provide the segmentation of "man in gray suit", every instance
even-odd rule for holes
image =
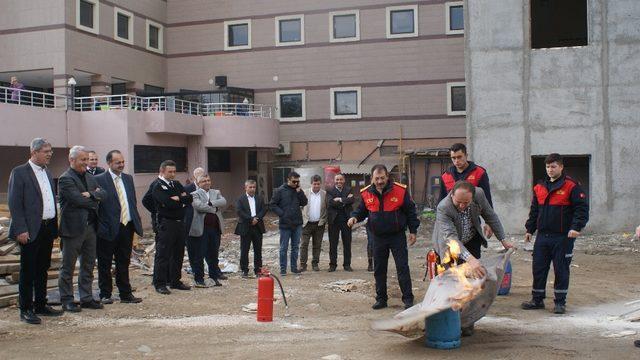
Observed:
[[[8,203],[11,216],[11,222],[9,230],[9,238],[18,242],[20,246],[20,267],[19,290],[20,320],[30,324],[40,324],[41,320],[37,315],[48,316],[57,316],[63,313],[47,305],[46,293],[47,271],[50,266],[53,241],[57,236],[57,214],[53,182],[50,172],[47,168],[53,153],[51,144],[41,138],[34,138],[31,143],[31,156],[28,162],[13,169],[9,178]],[[35,304],[33,300],[35,294]]]
[[[482,277],[486,275],[486,271],[478,260],[481,256],[481,246],[487,246],[487,241],[483,233],[480,215],[490,227],[505,249],[513,248],[513,244],[505,240],[505,234],[501,222],[489,203],[482,188],[476,187],[466,181],[462,180],[455,183],[452,191],[437,205],[436,220],[433,235],[433,241],[436,251],[442,259],[449,247],[449,241],[457,242],[460,249],[459,261],[467,263],[475,277]],[[473,325],[462,329],[462,336],[469,336],[473,334]]]
[[[303,190],[308,200],[307,204],[302,211],[303,219],[302,240],[300,250],[300,259],[301,271],[307,271],[308,249],[311,238],[312,240],[312,267],[314,271],[319,271],[319,260],[321,252],[321,247],[325,226],[327,222],[327,214],[326,191],[321,189],[322,183],[322,179],[318,174],[311,177],[311,188]]]
[[[82,308],[100,309],[104,306],[98,301],[94,300],[92,293],[93,271],[96,258],[96,233],[98,222],[98,205],[106,196],[105,191],[98,187],[97,183],[92,175],[87,173],[88,152],[81,146],[74,146],[70,149],[69,156],[70,168],[61,175],[58,182],[61,217],[59,233],[61,237],[63,261],[58,282],[63,310],[73,312],[80,312]],[[73,273],[78,256],[80,260],[80,268],[78,285],[81,303],[80,307],[74,303],[73,286]]]

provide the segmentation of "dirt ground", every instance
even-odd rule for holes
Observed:
[[[341,270],[328,274],[328,240],[324,240],[320,272],[307,272],[299,276],[288,275],[282,279],[289,303],[288,311],[280,298],[275,305],[275,320],[270,323],[257,323],[255,314],[242,311],[242,305],[256,302],[257,279],[241,279],[238,274],[232,274],[222,287],[176,291],[168,296],[158,295],[150,284],[151,278],[138,270],[132,270],[132,283],[137,289],[135,294],[145,300],[140,304],[107,304],[104,310],[84,310],[78,314],[67,314],[58,318],[45,318],[42,326],[27,325],[18,321],[18,310],[14,307],[0,310],[0,359],[129,359],[133,358],[172,359],[391,359],[459,358],[470,354],[475,359],[562,359],[567,358],[640,359],[640,349],[633,347],[633,340],[640,337],[640,324],[618,320],[617,315],[634,308],[623,305],[628,301],[640,299],[640,267],[639,244],[627,234],[591,236],[580,239],[576,246],[568,304],[568,313],[563,316],[552,315],[549,310],[526,312],[519,309],[519,304],[529,298],[531,277],[531,254],[522,250],[516,252],[512,259],[514,270],[511,294],[497,299],[487,316],[476,324],[476,334],[463,339],[461,349],[447,351],[428,349],[423,346],[424,338],[408,339],[395,334],[375,332],[368,327],[371,320],[392,316],[403,309],[392,259],[389,276],[389,308],[377,311],[371,309],[374,299],[373,274],[366,271],[366,238],[363,230],[354,233],[352,274]],[[421,301],[429,282],[422,282],[430,226],[423,226],[417,244],[409,249],[412,278],[416,301]],[[271,231],[264,240],[265,263],[273,269],[277,269],[277,234]],[[223,240],[223,257],[235,262],[240,246],[237,237],[228,234]],[[350,292],[337,292],[323,286],[335,280],[360,279],[356,289]],[[498,242],[491,241],[487,254],[498,250]],[[552,293],[552,276],[547,290]],[[191,282],[191,276],[184,274],[184,279]]]

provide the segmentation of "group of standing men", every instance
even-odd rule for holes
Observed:
[[[121,303],[137,303],[143,300],[133,295],[128,272],[134,232],[142,236],[142,225],[137,210],[133,178],[124,172],[124,158],[118,149],[110,151],[105,158],[110,168],[106,171],[89,165],[90,155],[95,153],[80,146],[73,146],[68,153],[69,168],[59,177],[56,196],[56,187],[47,166],[53,155],[51,144],[41,137],[31,141],[29,162],[13,169],[9,179],[8,199],[11,218],[9,236],[20,244],[19,304],[21,320],[33,324],[41,324],[40,316],[60,316],[64,311],[80,312],[82,308],[101,309],[104,303],[112,303],[112,261],[116,263],[116,283]],[[62,261],[58,283],[62,310],[55,309],[47,304],[47,272],[50,266],[53,242],[59,235],[62,252]],[[97,257],[101,301],[94,299],[92,289],[93,273]],[[73,277],[77,259],[80,263],[78,282],[80,305],[74,302]]]

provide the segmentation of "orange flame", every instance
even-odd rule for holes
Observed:
[[[446,269],[443,265],[438,265],[438,273],[442,274],[446,272],[455,278],[461,286],[461,291],[458,296],[457,296],[452,299],[456,301],[452,307],[454,310],[458,310],[467,302],[471,299],[470,294],[474,292],[474,287],[467,277],[467,268],[466,264],[458,265],[459,256],[462,251],[458,242],[454,240],[450,240],[446,243],[448,247],[441,261],[442,264],[448,264],[450,268]]]

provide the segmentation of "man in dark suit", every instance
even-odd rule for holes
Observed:
[[[96,152],[92,150],[88,150],[89,159],[87,169],[87,173],[88,173],[94,176],[101,174],[105,172],[104,168],[98,166],[98,156]]]
[[[56,310],[47,305],[46,293],[47,271],[50,266],[53,241],[57,236],[57,214],[53,182],[50,172],[46,167],[49,163],[53,153],[51,145],[45,140],[41,138],[36,138],[31,143],[31,156],[28,162],[13,169],[9,178],[8,203],[11,216],[11,222],[9,230],[9,238],[18,242],[20,246],[19,304],[20,308],[20,320],[32,324],[41,324],[41,319],[36,315],[51,316],[61,315],[62,311]],[[35,305],[33,300],[35,292]]]
[[[150,213],[151,222],[153,231],[155,235],[155,241],[157,241],[158,228],[157,227],[157,208],[155,202],[153,198],[153,189],[159,181],[159,177],[153,180],[150,184],[147,191],[143,197],[141,203]]]
[[[262,257],[261,253],[262,247],[262,239],[263,235],[266,231],[263,219],[266,214],[267,210],[262,198],[256,194],[256,181],[248,179],[245,183],[245,194],[240,197],[236,203],[236,210],[238,218],[238,222],[235,230],[235,234],[241,236],[241,250],[240,265],[243,277],[248,277],[248,255],[251,244],[253,246],[254,262],[254,272],[257,276],[262,266]]]
[[[105,198],[106,194],[97,184],[94,177],[86,172],[88,153],[83,146],[73,146],[69,152],[69,158],[70,168],[61,175],[58,182],[61,212],[60,231],[63,258],[58,282],[63,310],[73,312],[80,312],[81,308],[99,309],[104,308],[102,304],[94,299],[92,292],[93,273],[96,257],[96,234],[98,223],[98,214],[99,202]],[[73,274],[78,257],[80,261],[78,286],[81,304],[80,308],[74,303],[73,282]]]
[[[335,176],[335,186],[327,191],[327,197],[328,209],[327,213],[328,221],[328,231],[330,247],[330,263],[329,272],[335,271],[337,266],[337,251],[340,234],[342,238],[344,258],[343,261],[343,267],[345,271],[353,271],[350,265],[351,261],[351,249],[352,235],[351,228],[346,224],[353,209],[354,197],[351,193],[351,188],[345,185],[345,177],[342,173]]]
[[[175,180],[176,170],[176,163],[171,160],[164,160],[160,167],[160,176],[152,191],[153,199],[156,205],[157,215],[157,226],[158,230],[156,244],[156,251],[154,261],[154,268],[153,281],[156,291],[161,294],[167,295],[172,292],[167,288],[168,284],[172,289],[185,290],[191,290],[189,286],[180,281],[184,254],[186,233],[184,226],[185,206],[193,201],[191,194],[186,193],[180,182]]]
[[[129,268],[134,232],[141,236],[143,235],[142,224],[137,209],[137,203],[133,179],[131,175],[123,173],[125,162],[123,155],[117,150],[112,150],[107,154],[106,159],[109,170],[95,177],[98,184],[106,193],[105,199],[100,202],[99,209],[100,216],[99,220],[97,248],[98,272],[98,282],[100,290],[100,296],[102,304],[110,304],[114,302],[111,298],[112,292],[112,263],[115,258],[116,280],[121,303],[140,303],[142,299],[133,296],[129,278]]]

